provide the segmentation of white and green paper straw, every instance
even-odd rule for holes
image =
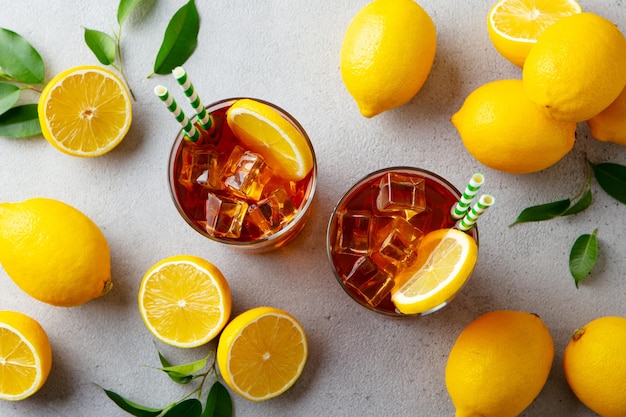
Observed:
[[[198,116],[198,120],[203,129],[210,130],[213,124],[212,118],[207,112],[193,85],[188,77],[186,72],[183,67],[180,66],[173,69],[172,73],[183,90],[191,105]]]
[[[492,195],[488,194],[483,194],[479,199],[475,205],[467,213],[462,219],[458,221],[456,225],[457,229],[463,231],[467,231],[471,229],[474,225],[480,216],[482,216],[487,209],[495,203],[495,199]]]
[[[154,88],[155,93],[161,100],[174,117],[181,125],[188,139],[193,142],[198,141],[200,134],[193,124],[181,110],[176,101],[170,96],[166,87],[160,85]]]
[[[473,199],[480,189],[484,182],[484,178],[483,174],[479,173],[473,174],[462,195],[462,196],[455,206],[451,210],[451,214],[452,218],[458,220],[463,218],[466,214],[470,206]]]

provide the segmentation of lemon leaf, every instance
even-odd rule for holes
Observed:
[[[593,166],[595,177],[602,189],[609,195],[622,203],[626,204],[626,166],[613,163],[602,163]]]
[[[20,35],[12,31],[0,27],[0,75],[18,82],[29,84],[40,84],[44,82],[45,70],[43,61],[40,55],[30,43]]]
[[[561,215],[570,207],[571,202],[570,198],[557,201],[533,206],[523,209],[516,219],[509,227],[519,223],[541,221],[552,219]]]
[[[183,64],[191,55],[194,51],[197,45],[197,39],[199,31],[199,15],[194,0],[189,0],[189,2],[178,10],[171,19],[166,29],[163,41],[157,55],[154,67],[154,73],[163,75],[168,74],[175,68]]]
[[[212,386],[208,394],[204,412],[202,413],[201,417],[232,417],[232,401],[228,390],[217,380]]]
[[[117,15],[117,19],[118,23],[121,27],[134,8],[143,0],[121,0],[118,7]]]
[[[572,205],[565,211],[560,216],[566,216],[576,214],[583,211],[588,208],[591,204],[593,200],[591,189],[587,189],[583,196]]]
[[[205,368],[207,364],[208,356],[200,360],[180,365],[166,366],[158,369],[168,374],[172,380],[178,383],[183,384],[189,383],[194,377],[193,373],[194,374]],[[160,358],[163,356],[159,353]]]
[[[202,405],[199,400],[194,398],[190,398],[182,401],[176,404],[165,413],[162,417],[200,417],[202,410]]]
[[[0,136],[15,138],[23,138],[35,136],[41,133],[41,126],[39,122],[37,110],[37,104],[27,104],[14,107],[0,115]]]
[[[0,83],[0,115],[4,113],[10,109],[18,100],[21,94],[20,88],[16,85],[8,83]]]
[[[570,272],[574,280],[576,287],[578,288],[580,282],[588,275],[595,264],[597,259],[598,248],[596,234],[598,229],[596,229],[590,234],[584,234],[578,237],[573,246],[570,253],[569,266]]]
[[[101,31],[85,28],[84,31],[84,38],[85,42],[89,48],[94,54],[100,63],[104,65],[110,65],[114,63],[116,55],[116,41],[109,35]]]
[[[162,413],[163,409],[159,409],[147,407],[133,402],[126,399],[120,395],[113,391],[105,389],[101,387],[105,393],[116,405],[132,415],[138,417],[156,417]]]

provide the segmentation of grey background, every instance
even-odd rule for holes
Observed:
[[[292,113],[307,130],[318,154],[319,181],[310,222],[297,239],[282,250],[259,256],[240,253],[203,239],[180,218],[171,201],[165,176],[170,145],[179,128],[152,92],[155,85],[164,84],[183,102],[173,76],[148,78],[168,20],[185,1],[161,2],[146,0],[123,27],[122,44],[127,74],[136,96],[132,129],[121,145],[107,155],[89,160],[69,157],[54,150],[43,138],[19,139],[0,138],[0,201],[18,201],[37,196],[56,198],[79,208],[99,225],[108,239],[112,254],[113,292],[76,309],[51,307],[28,297],[0,269],[0,308],[22,311],[36,318],[48,332],[53,348],[53,368],[47,383],[34,397],[19,403],[0,402],[0,416],[116,416],[124,414],[93,383],[97,383],[138,402],[161,407],[188,391],[149,367],[158,366],[157,348],[175,362],[200,359],[212,346],[183,351],[154,342],[137,312],[136,296],[140,280],[149,267],[164,257],[185,252],[204,257],[219,266],[232,286],[234,314],[262,304],[290,310],[304,325],[310,342],[309,360],[299,381],[283,396],[257,405],[233,395],[235,416],[452,416],[454,410],[443,383],[447,354],[460,331],[481,313],[497,309],[513,309],[538,313],[550,329],[557,347],[552,372],[540,396],[521,416],[593,416],[568,389],[561,366],[563,350],[573,330],[601,315],[626,315],[624,237],[626,207],[609,197],[594,183],[594,204],[581,215],[507,228],[523,207],[574,196],[585,179],[585,161],[626,163],[626,148],[593,140],[582,122],[574,149],[556,165],[540,173],[516,176],[484,168],[468,154],[449,119],[472,90],[491,80],[521,77],[521,71],[496,53],[487,35],[486,16],[493,1],[420,1],[438,28],[437,52],[431,75],[418,95],[407,105],[368,120],[362,117],[343,85],[339,69],[339,50],[348,22],[368,1],[196,1],[202,21],[199,46],[185,67],[205,102],[236,96],[258,97],[275,103]],[[364,310],[343,293],[330,270],[325,251],[325,230],[332,208],[349,185],[371,171],[393,165],[414,165],[439,173],[461,189],[473,172],[482,171],[487,176],[483,191],[495,195],[497,203],[480,222],[480,257],[471,281],[447,308],[419,320],[391,321]],[[95,2],[26,0],[18,2],[1,1],[0,26],[22,34],[40,51],[46,64],[46,80],[69,66],[98,63],[83,42],[83,27],[108,31],[116,29],[117,0]],[[568,252],[577,236],[597,229],[601,255],[590,277],[577,290],[568,271]],[[583,1],[583,8],[610,18],[625,30],[626,10],[622,1]],[[38,98],[27,94],[24,101]]]

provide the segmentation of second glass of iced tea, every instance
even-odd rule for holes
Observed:
[[[193,229],[211,240],[252,252],[263,252],[279,248],[295,237],[304,226],[309,215],[317,179],[317,167],[313,147],[304,129],[291,115],[273,104],[260,100],[255,100],[271,107],[296,128],[306,141],[313,158],[313,167],[303,179],[296,181],[283,179],[270,168],[260,155],[248,149],[241,143],[227,124],[226,117],[228,109],[239,99],[234,98],[217,102],[208,106],[207,111],[213,118],[214,128],[212,132],[201,131],[201,137],[196,143],[187,140],[183,131],[179,133],[171,150],[168,173],[171,194],[176,207],[183,218]]]
[[[412,264],[417,259],[417,249],[423,236],[434,230],[455,227],[456,221],[449,214],[460,198],[462,194],[445,179],[429,171],[411,167],[391,167],[374,172],[359,181],[343,195],[332,213],[327,232],[327,251],[332,270],[343,289],[358,303],[370,310],[391,317],[413,317],[397,310],[392,301],[391,291],[395,284],[394,277]],[[475,225],[468,233],[478,242],[478,232]],[[446,303],[419,315],[428,314],[444,306]]]

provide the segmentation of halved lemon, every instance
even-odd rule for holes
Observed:
[[[561,18],[572,14],[581,13],[581,6],[574,0],[499,0],[491,9],[488,15],[488,29],[491,40],[499,53],[514,64],[521,68],[531,48],[546,28]]]
[[[416,262],[417,268],[400,275],[397,280],[404,283],[393,290],[392,300],[399,311],[405,314],[418,314],[433,310],[443,305],[457,293],[467,280],[472,272],[477,260],[477,245],[474,239],[465,233],[456,229],[441,229],[429,233],[424,237],[418,249],[419,256]]]
[[[94,66],[79,66],[63,71],[54,77],[43,90],[38,103],[38,115],[43,135],[49,143],[62,152],[73,156],[84,157],[94,157],[107,153],[120,143],[130,128],[132,117],[132,105],[128,90],[120,78],[114,73],[105,68]]]
[[[225,328],[219,340],[217,350],[217,361],[222,378],[236,393],[251,401],[263,401],[280,395],[292,386],[302,373],[308,354],[308,346],[305,333],[301,325],[291,314],[273,307],[257,307],[241,314],[232,320]]]
[[[190,255],[179,255],[163,259],[147,271],[140,286],[138,297],[139,311],[149,331],[158,339],[164,343],[183,348],[190,348],[200,346],[214,339],[226,325],[231,313],[231,293],[226,279],[217,267],[204,259]]]
[[[311,170],[313,166],[313,155],[308,142],[304,135],[288,120],[274,108],[264,103],[250,99],[239,99],[227,111],[227,122],[236,137],[248,148],[262,156],[270,168],[283,178],[296,181],[304,178]]]
[[[22,313],[11,311],[0,311],[0,399],[11,401],[23,400],[37,392],[44,384],[49,374],[52,363],[52,354],[49,340],[44,330],[39,323],[32,318]]]

